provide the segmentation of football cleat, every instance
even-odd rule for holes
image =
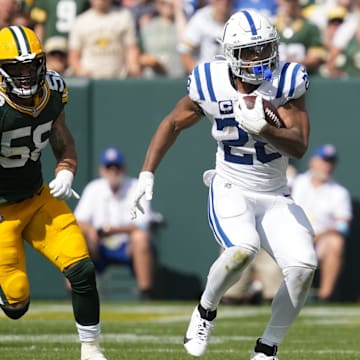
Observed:
[[[276,356],[278,348],[276,345],[272,346],[271,346],[261,343],[261,339],[259,338],[256,343],[255,349],[251,355],[250,360],[279,360],[277,356]]]
[[[276,356],[269,356],[263,353],[261,353],[253,352],[250,358],[250,360],[278,360],[280,359]]]
[[[81,346],[81,360],[106,360],[106,359],[97,343],[82,343]]]
[[[205,319],[201,317],[199,310],[197,305],[192,314],[191,318],[184,340],[184,346],[186,350],[189,354],[193,356],[198,357],[202,356],[206,351],[208,343],[210,339],[211,330],[214,326],[214,321],[210,321]]]

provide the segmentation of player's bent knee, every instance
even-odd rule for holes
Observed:
[[[230,271],[236,272],[244,269],[250,262],[253,258],[254,254],[248,250],[237,246],[233,246],[233,247],[226,248],[223,253],[223,256],[225,256],[228,258],[227,265],[227,270]]]
[[[314,267],[295,266],[292,266],[285,268],[283,272],[285,278],[298,279],[296,280],[300,283],[305,283],[311,282],[315,273],[316,268]]]
[[[3,305],[21,303],[27,301],[30,295],[30,288],[28,279],[25,272],[20,271],[16,271],[5,280],[0,288],[0,292],[2,303]]]
[[[94,264],[90,258],[86,258],[77,263],[70,268],[64,271],[64,275],[67,277],[71,284],[72,291],[79,294],[84,294],[90,291],[96,290],[96,281]]]
[[[313,267],[298,267],[292,266],[294,267],[288,267],[283,270],[284,277],[287,287],[289,293],[294,302],[301,302],[304,298],[311,286],[316,269]]]
[[[30,301],[28,301],[24,304],[26,305],[19,306],[19,304],[5,305],[0,305],[5,315],[11,319],[16,320],[20,318],[28,311],[29,307]]]

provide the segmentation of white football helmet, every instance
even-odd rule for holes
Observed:
[[[251,9],[244,9],[231,16],[229,20],[225,24],[221,41],[223,47],[224,55],[234,75],[240,78],[245,82],[253,84],[259,84],[265,80],[269,81],[271,79],[273,70],[277,67],[279,59],[278,52],[278,44],[279,38],[276,30],[268,18],[255,10]]]

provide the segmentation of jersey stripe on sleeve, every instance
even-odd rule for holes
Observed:
[[[280,98],[282,95],[285,84],[286,76],[286,72],[290,64],[291,63],[285,63],[281,70],[280,79],[277,91],[276,98]]]
[[[210,63],[206,63],[204,64],[205,70],[206,78],[208,93],[209,91],[210,98],[212,102],[217,102],[213,87],[210,68]]]
[[[200,100],[205,100],[204,94],[202,88],[200,77],[199,70],[199,66],[196,66],[194,70],[194,75],[196,83],[197,91],[198,91]]]
[[[289,93],[288,97],[292,97],[294,94],[296,82],[296,77],[297,73],[299,70],[301,66],[300,64],[297,64],[294,68],[292,72],[291,79],[291,84]]]

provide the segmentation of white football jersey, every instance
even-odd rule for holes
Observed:
[[[212,124],[212,136],[218,143],[216,158],[216,173],[233,183],[247,190],[254,190],[263,192],[274,191],[287,191],[286,169],[288,164],[288,157],[280,152],[276,147],[267,142],[263,137],[250,134],[239,127],[234,114],[234,109],[238,101],[239,96],[245,96],[250,94],[240,94],[232,85],[229,72],[229,67],[226,61],[215,61],[202,63],[195,67],[188,80],[188,95],[193,101],[197,102]],[[264,81],[253,94],[261,96],[272,103],[276,108],[291,100],[302,96],[308,88],[308,76],[304,67],[297,63],[281,62],[278,68],[273,73],[271,81]]]

